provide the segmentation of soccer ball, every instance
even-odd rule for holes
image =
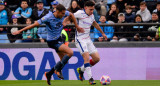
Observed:
[[[111,82],[111,78],[107,75],[103,75],[100,79],[100,83],[103,85],[109,85]]]
[[[11,33],[15,33],[14,32],[18,31],[18,28],[12,28],[11,31]]]

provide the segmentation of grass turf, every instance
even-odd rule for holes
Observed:
[[[160,80],[112,80],[111,84],[107,86],[160,86]],[[0,86],[48,86],[45,80],[0,80]],[[52,80],[51,82],[51,86],[90,86],[88,82],[88,80],[83,81],[83,82],[76,80]],[[96,82],[97,84],[93,86],[102,86],[99,81],[100,80],[96,80]]]

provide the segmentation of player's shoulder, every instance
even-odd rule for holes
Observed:
[[[44,16],[49,17],[53,16],[53,12],[50,11]]]
[[[85,13],[83,10],[78,10],[76,13],[82,14]]]

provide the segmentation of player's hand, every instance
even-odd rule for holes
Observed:
[[[12,35],[17,35],[21,33],[19,30],[14,32],[13,31]]]
[[[83,33],[84,33],[84,29],[78,26],[77,29],[78,32]]]
[[[108,39],[106,35],[104,34],[101,35],[104,37],[105,41],[106,40]]]

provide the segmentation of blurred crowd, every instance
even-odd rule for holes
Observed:
[[[100,24],[105,24],[124,23],[159,23],[160,21],[160,0],[92,0],[96,3],[94,13],[95,20]],[[84,3],[89,0],[0,0],[0,25],[14,25],[25,24],[30,25],[30,24],[46,15],[49,11],[54,12],[56,9],[56,5],[60,4],[64,5],[68,11],[74,13],[79,10],[83,10],[84,6]],[[157,25],[153,26],[149,26],[144,25],[140,26],[104,26],[100,28],[104,31],[108,38],[108,40],[104,40],[104,39],[98,30],[93,27],[91,27],[91,32],[90,36],[93,42],[116,42],[137,41],[159,41],[160,39],[160,26]],[[9,28],[0,28],[0,43],[13,43],[34,42],[46,42],[47,34],[46,36],[47,32],[46,27],[36,27],[29,30],[25,31],[18,35],[12,35],[12,32],[22,29],[19,27],[11,27]],[[64,27],[63,31],[62,36],[65,40],[66,41],[70,42],[74,42],[75,32],[75,27]],[[72,24],[71,20],[68,24]]]

